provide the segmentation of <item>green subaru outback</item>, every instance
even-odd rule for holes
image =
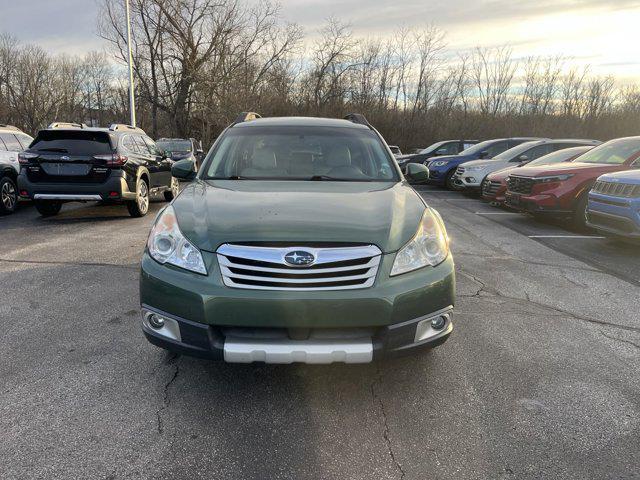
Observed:
[[[191,160],[178,161],[172,168],[173,177],[191,181],[174,201],[159,213],[148,239],[141,266],[140,293],[143,331],[150,343],[178,353],[232,362],[303,363],[367,363],[378,357],[442,344],[451,333],[455,285],[454,265],[444,224],[439,214],[427,205],[406,180],[425,181],[429,171],[421,164],[410,164],[405,180],[383,138],[361,115],[353,114],[343,119],[297,118],[261,118],[254,113],[241,115],[217,140],[196,175]]]

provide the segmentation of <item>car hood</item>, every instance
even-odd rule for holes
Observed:
[[[421,198],[407,183],[367,182],[259,181],[197,180],[187,186],[173,202],[181,232],[200,249],[213,252],[223,243],[258,242],[300,244],[331,242],[375,244],[384,252],[396,251],[412,238],[418,227],[425,205]]]
[[[484,168],[500,168],[509,163],[508,161],[498,161],[490,159],[483,159],[479,160],[475,160],[464,162],[464,167],[466,168],[474,166],[480,166]]]
[[[170,152],[170,158],[174,160],[179,160],[187,158],[190,158],[192,155],[192,153],[187,151],[173,151],[175,152]]]
[[[640,170],[635,169],[632,170],[614,173],[608,174],[604,174],[599,180],[615,182],[618,181],[621,183],[628,184],[640,185]]]
[[[512,167],[505,168],[489,174],[487,177],[488,180],[495,181],[501,181],[505,180],[511,174],[518,174],[522,167],[514,166]]]
[[[561,174],[599,175],[609,172],[614,172],[629,168],[624,165],[619,165],[597,164],[576,162],[575,161],[556,164],[527,167],[525,166],[518,169],[517,175],[531,177]]]

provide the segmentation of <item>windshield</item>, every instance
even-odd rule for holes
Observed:
[[[526,165],[529,166],[546,165],[565,162],[571,160],[580,155],[588,151],[594,147],[588,146],[584,147],[576,147],[564,149],[548,154],[530,162]]]
[[[74,155],[87,155],[108,154],[112,152],[109,136],[106,132],[52,130],[44,130],[39,132],[36,138],[30,147],[30,150],[45,153],[64,153]]]
[[[422,150],[419,152],[422,154],[430,153],[438,149],[438,148],[446,143],[446,141],[440,141],[442,142],[437,142]]]
[[[610,141],[591,150],[581,156],[579,161],[583,163],[604,164],[613,164],[620,165],[640,155],[640,137],[635,137],[631,138],[626,138]]]
[[[474,145],[462,151],[459,155],[472,155],[483,151],[487,149],[497,142],[496,140],[489,140]]]
[[[192,148],[191,142],[187,140],[163,140],[155,143],[161,148],[166,151],[173,152],[191,152]]]
[[[382,142],[373,131],[355,128],[313,127],[279,127],[273,126],[257,127],[231,128],[218,143],[211,155],[206,170],[205,179],[249,179],[368,181],[399,181],[398,174]]]
[[[492,160],[503,161],[508,161],[522,154],[538,143],[539,142],[526,142],[507,150],[495,156]]]

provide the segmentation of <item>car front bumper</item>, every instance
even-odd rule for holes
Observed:
[[[610,234],[635,239],[640,239],[640,199],[628,199],[617,197],[612,197],[595,193],[590,193],[586,216],[586,222],[588,226],[606,234]]]
[[[151,312],[161,316],[173,325],[167,335],[143,320],[143,331],[151,343],[176,352],[196,356],[237,362],[264,361],[272,363],[287,363],[298,361],[309,363],[329,363],[333,361],[352,363],[367,361],[383,355],[408,351],[421,346],[434,346],[445,341],[453,329],[451,320],[455,291],[454,265],[451,256],[436,267],[429,267],[394,277],[388,277],[394,255],[383,255],[377,281],[373,287],[363,289],[303,292],[299,291],[251,290],[227,287],[223,283],[217,264],[210,253],[202,252],[210,271],[207,277],[177,268],[158,264],[145,253],[143,257],[140,284],[140,294],[143,316]],[[432,317],[445,317],[445,325],[440,329],[429,327]]]
[[[538,215],[563,216],[572,215],[574,211],[562,207],[559,201],[555,195],[548,194],[526,195],[517,194],[507,191],[505,194],[505,205],[513,209],[520,211]]]

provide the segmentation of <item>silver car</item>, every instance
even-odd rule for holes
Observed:
[[[603,143],[596,140],[572,139],[544,139],[540,140],[525,142],[498,155],[491,159],[474,160],[460,165],[457,169],[453,179],[454,186],[459,189],[480,189],[483,181],[490,173],[510,167],[523,165],[550,153],[567,148],[582,146],[595,146]]]
[[[10,125],[0,124],[0,215],[7,214],[14,212],[17,206],[18,200],[17,178],[19,171],[19,164],[18,157],[19,153],[26,149],[33,140],[32,137],[26,134],[16,127]]]

